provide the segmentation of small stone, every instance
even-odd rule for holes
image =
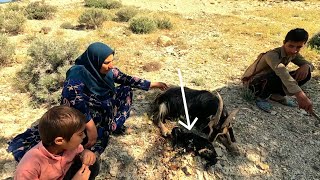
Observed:
[[[190,176],[191,175],[190,170],[190,169],[185,166],[184,167],[183,166],[181,170],[188,176]]]
[[[215,150],[217,154],[217,156],[221,157],[223,154],[222,149],[218,147],[215,147]]]
[[[305,110],[301,110],[300,113],[304,115],[308,115],[308,114]]]
[[[165,47],[173,45],[173,43],[171,39],[172,38],[170,38],[167,36],[161,35],[163,36],[159,36],[157,42],[158,45],[160,46],[164,46]]]
[[[118,172],[118,168],[117,164],[110,166],[110,171],[109,172],[112,177],[116,177],[116,176]]]
[[[269,170],[269,165],[265,164],[266,163],[259,162],[257,165],[258,168],[262,170]]]
[[[283,115],[284,118],[289,119],[289,116],[285,115]]]
[[[275,111],[271,111],[272,116],[273,115],[276,115],[278,113]]]

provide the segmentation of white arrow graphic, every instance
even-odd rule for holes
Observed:
[[[189,130],[191,130],[198,119],[197,116],[194,120],[190,125],[190,121],[188,111],[186,100],[183,84],[182,77],[180,70],[181,69],[178,69],[178,73],[179,77],[181,90],[183,101],[185,112],[187,123],[186,125],[184,122],[180,121],[178,121],[179,123]]]

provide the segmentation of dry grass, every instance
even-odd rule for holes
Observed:
[[[119,59],[114,65],[121,67],[121,70],[129,74],[135,75],[155,81],[164,81],[170,84],[178,85],[177,67],[181,69],[185,84],[190,87],[200,89],[215,89],[233,84],[239,84],[239,79],[245,69],[256,57],[259,53],[281,45],[287,31],[296,27],[304,27],[312,35],[319,31],[320,17],[320,2],[315,0],[300,2],[283,2],[279,3],[267,1],[213,1],[218,8],[211,7],[212,13],[198,11],[193,14],[194,10],[181,7],[186,13],[180,11],[173,6],[170,12],[145,10],[140,8],[137,16],[160,17],[169,17],[174,26],[172,30],[157,30],[149,34],[138,35],[129,32],[129,23],[117,22],[111,20],[104,22],[103,26],[96,30],[81,31],[59,28],[63,22],[69,22],[76,26],[79,15],[86,9],[81,1],[74,0],[70,1],[57,0],[47,2],[58,6],[58,11],[52,20],[28,20],[23,34],[9,38],[16,46],[17,51],[14,59],[17,63],[10,67],[2,68],[0,72],[0,105],[1,109],[0,130],[1,149],[5,148],[5,140],[9,139],[26,128],[44,112],[45,108],[32,108],[28,94],[19,92],[14,80],[16,73],[28,59],[25,53],[35,36],[43,36],[64,38],[77,41],[80,45],[80,49],[84,50],[91,42],[98,41],[104,42],[115,48]],[[316,51],[305,48],[300,52],[320,69],[320,55]],[[171,38],[174,43],[173,50],[169,50],[156,45],[157,38],[161,35],[165,35]],[[157,62],[161,64],[160,71],[144,72],[143,65],[151,62]],[[7,161],[12,161],[12,157],[1,150],[1,157]],[[50,27],[51,31],[44,35],[39,32],[42,27]],[[228,9],[222,9],[223,5],[232,5],[232,3],[238,3]],[[242,174],[248,177],[258,171],[252,172],[247,171]],[[134,1],[124,0],[123,4],[132,5]],[[109,14],[113,14],[118,10],[107,10]],[[156,1],[152,1],[144,6],[153,5]],[[319,77],[319,69],[314,74]],[[243,9],[243,3],[249,7]],[[28,1],[21,1],[22,6]],[[0,169],[3,163],[0,159]],[[7,4],[1,4],[1,8]],[[164,0],[156,2],[163,3]],[[159,6],[152,6],[151,9]]]

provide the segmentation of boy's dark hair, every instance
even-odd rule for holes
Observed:
[[[302,42],[302,41],[306,43],[308,39],[309,36],[307,31],[301,28],[296,28],[291,30],[287,33],[287,34],[285,38],[284,43],[289,42],[287,41],[301,42]]]
[[[48,146],[54,145],[54,142],[55,138],[60,137],[64,138],[65,140],[69,141],[74,133],[78,131],[84,126],[86,122],[85,119],[86,119],[84,114],[83,114],[79,111],[78,110],[68,106],[62,105],[61,106],[57,106],[53,107],[46,112],[40,119],[39,124],[39,129],[40,137],[42,141],[43,145]]]

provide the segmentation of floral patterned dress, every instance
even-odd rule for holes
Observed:
[[[63,87],[61,104],[65,104],[75,108],[84,114],[85,114],[87,122],[93,119],[97,128],[98,136],[96,144],[90,148],[91,150],[100,154],[104,151],[108,143],[110,132],[117,128],[121,128],[130,114],[130,108],[132,104],[132,97],[133,95],[132,88],[137,88],[148,91],[150,87],[150,81],[145,80],[122,73],[118,68],[112,69],[114,82],[121,85],[116,88],[116,93],[113,95],[99,96],[90,92],[83,82],[79,80],[71,79],[66,80]],[[9,143],[8,151],[12,152],[16,160],[19,161],[27,151],[37,144],[40,140],[40,136],[38,131],[38,127],[37,125],[27,129],[24,133],[18,135],[12,140]]]

